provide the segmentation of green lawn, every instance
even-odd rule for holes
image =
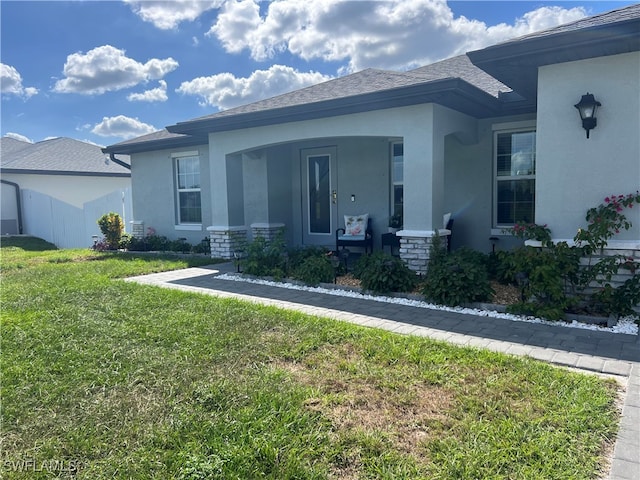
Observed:
[[[418,478],[439,479],[598,479],[617,427],[616,383],[593,376],[574,373],[534,361],[388,333],[247,303],[123,282],[123,277],[201,264],[208,259],[140,256],[79,250],[61,252],[39,242],[2,238],[2,467],[1,478],[53,478],[70,474],[83,479],[131,478],[228,479]]]

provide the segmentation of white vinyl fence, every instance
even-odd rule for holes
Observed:
[[[118,213],[122,218],[126,229],[128,221],[133,218],[132,211],[131,188],[117,190],[98,199],[85,203],[81,209],[47,195],[32,190],[22,189],[23,233],[41,238],[54,244],[59,248],[88,248],[93,244],[92,235],[103,236],[96,221],[106,213],[113,212]]]

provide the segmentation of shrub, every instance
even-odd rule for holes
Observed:
[[[126,235],[121,242],[122,248],[125,248],[130,251],[181,251],[185,242],[176,241],[175,244],[166,237],[153,234],[142,238],[139,238]]]
[[[264,238],[260,236],[247,244],[245,255],[241,262],[244,273],[257,276],[271,276],[277,279],[285,278],[287,271],[287,257],[284,242],[281,233],[275,239],[269,242]]]
[[[354,276],[360,280],[363,289],[378,293],[397,292],[402,292],[411,291],[415,286],[417,282],[417,278],[414,272],[407,267],[400,259],[383,252],[376,252],[370,255],[364,255],[358,261],[354,270]]]
[[[636,314],[633,308],[640,303],[640,275],[635,274],[620,286],[614,289],[609,283],[592,295],[592,302],[599,307],[597,308],[607,315],[632,315]]]
[[[528,301],[510,308],[513,311],[555,319],[563,318],[565,311],[578,307],[593,313],[624,315],[634,315],[633,307],[640,303],[640,279],[635,272],[637,263],[621,255],[613,255],[602,258],[596,258],[614,235],[632,226],[623,213],[624,209],[640,203],[640,192],[626,195],[613,195],[604,199],[604,203],[588,210],[586,215],[587,227],[579,229],[574,239],[574,246],[568,246],[566,242],[552,243],[550,231],[546,227],[533,224],[517,225],[510,230],[512,234],[524,239],[534,239],[542,241],[543,249],[525,246],[502,258],[504,278],[512,281],[517,271],[526,274],[527,282],[524,291]],[[610,283],[621,267],[632,271],[632,277],[615,289]],[[589,294],[594,288],[598,289],[595,294]]]
[[[328,283],[334,281],[335,270],[327,253],[320,256],[316,255],[309,256],[293,269],[292,277],[296,279],[300,280],[309,285],[315,286],[321,283]]]
[[[170,240],[166,236],[158,235],[149,235],[142,240],[147,244],[149,251],[170,251]]]
[[[433,240],[431,248],[429,265],[422,292],[428,301],[451,306],[456,306],[471,302],[485,301],[490,299],[493,291],[489,283],[487,266],[488,260],[484,254],[464,248],[459,249],[449,254],[443,249],[441,240],[436,236]]]
[[[290,248],[287,252],[289,265],[290,269],[295,270],[305,262],[308,258],[313,257],[326,257],[329,253],[326,248],[321,247],[311,246],[305,247],[298,247]]]
[[[109,212],[98,219],[97,224],[98,224],[107,244],[110,249],[117,250],[119,247],[122,234],[124,230],[124,224],[119,214],[113,212]]]
[[[168,251],[182,253],[190,253],[192,248],[190,244],[183,238],[171,241],[168,241]]]
[[[196,245],[195,244],[192,248],[192,252],[195,253],[204,254],[206,255],[211,253],[210,238],[210,237],[206,236],[208,237],[204,237],[202,241]]]

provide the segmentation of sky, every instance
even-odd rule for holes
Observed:
[[[104,146],[156,131],[173,124],[273,96],[369,68],[403,71],[588,16],[634,4],[638,1],[480,1],[410,0],[367,1],[363,0],[259,0],[87,1],[0,1],[1,134],[33,143],[55,137],[68,137]]]

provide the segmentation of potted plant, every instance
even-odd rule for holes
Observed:
[[[402,214],[398,213],[396,213],[389,218],[388,229],[389,233],[394,233],[398,231],[398,230],[402,228],[403,222]]]

